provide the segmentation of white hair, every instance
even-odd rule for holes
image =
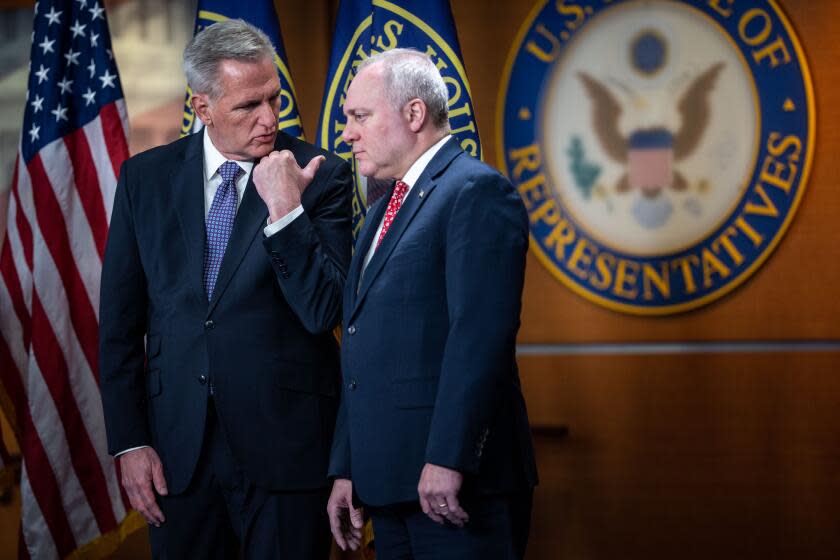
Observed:
[[[429,56],[415,49],[395,48],[372,56],[364,60],[358,67],[357,74],[367,67],[378,65],[382,66],[385,83],[385,93],[392,105],[399,110],[412,99],[418,98],[425,103],[432,123],[437,129],[448,130],[449,126],[448,111],[448,89],[439,71]]]

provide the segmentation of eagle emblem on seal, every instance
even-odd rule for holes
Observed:
[[[580,70],[578,74],[592,103],[592,117],[595,133],[605,153],[616,162],[626,166],[627,171],[618,181],[616,189],[620,194],[637,188],[648,198],[657,197],[665,188],[680,191],[687,190],[688,182],[673,164],[682,160],[692,154],[700,142],[709,120],[710,110],[709,96],[725,63],[717,62],[694,79],[676,104],[682,121],[678,131],[671,131],[665,125],[635,129],[627,136],[620,132],[618,122],[624,110],[620,102],[607,86],[587,73]]]

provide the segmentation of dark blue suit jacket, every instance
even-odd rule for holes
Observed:
[[[185,489],[198,462],[203,438],[210,380],[221,425],[238,463],[250,480],[271,490],[324,487],[334,420],[338,404],[339,356],[332,330],[340,320],[341,297],[351,250],[351,178],[349,166],[339,158],[279,132],[275,148],[292,150],[301,166],[320,153],[327,157],[302,197],[305,214],[268,239],[262,234],[269,213],[250,180],[244,192],[211,301],[207,300],[202,280],[205,233],[202,134],[197,134],[130,158],[122,166],[103,266],[100,309],[100,351],[101,385],[110,453],[149,444],[160,454],[171,494]]]
[[[362,274],[362,263],[386,208],[388,195],[371,208],[359,237],[344,294],[342,356],[343,392],[330,466],[330,476],[352,479],[355,493],[369,506],[418,500],[417,487],[423,465],[428,462],[465,472],[464,492],[502,492],[537,484],[529,425],[519,383],[515,355],[528,237],[527,212],[510,182],[493,169],[464,153],[453,138],[436,154],[409,193],[383,241]]]

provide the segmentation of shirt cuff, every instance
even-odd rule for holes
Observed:
[[[264,228],[263,233],[267,238],[283,229],[304,212],[302,205],[299,205],[298,207],[276,221],[272,223],[269,216],[267,222],[267,226]]]
[[[147,448],[151,446],[145,445],[141,446],[139,446],[127,449],[119,452],[114,455],[114,458],[116,458],[131,451],[138,450],[138,449]]]

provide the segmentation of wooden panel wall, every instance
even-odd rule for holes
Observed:
[[[565,440],[536,437],[542,484],[538,489],[529,558],[678,559],[834,559],[840,551],[840,475],[840,450],[838,446],[840,378],[837,374],[838,353],[665,356],[530,358],[522,360],[526,393],[533,421],[540,424],[569,423],[572,435]]]

